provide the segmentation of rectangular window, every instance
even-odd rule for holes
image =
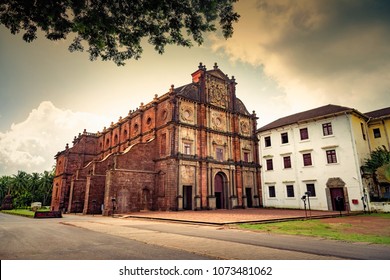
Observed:
[[[284,156],[283,158],[284,166],[285,170],[287,168],[291,168],[291,157],[289,156]]]
[[[269,186],[268,189],[269,193],[269,197],[276,197],[276,195],[275,186]]]
[[[288,134],[286,131],[285,133],[281,133],[281,140],[282,144],[284,144],[288,143]]]
[[[309,139],[308,130],[307,128],[301,128],[300,131],[300,138],[301,140],[305,140]]]
[[[266,136],[265,138],[264,136],[265,146],[266,147],[270,147],[271,145],[271,137],[270,136]]]
[[[303,162],[304,166],[311,166],[312,164],[312,162],[311,153],[307,153],[303,154]]]
[[[249,152],[244,152],[243,154],[244,158],[244,162],[249,162]]]
[[[311,183],[310,184],[306,184],[306,188],[309,196],[311,197],[315,197],[316,195],[315,189],[315,185]]]
[[[267,159],[266,162],[267,170],[273,170],[273,160],[271,159]]]
[[[292,185],[286,185],[287,198],[288,197],[295,197],[294,192],[294,186]]]
[[[374,138],[381,138],[381,135],[380,128],[374,128],[373,130]]]
[[[330,123],[324,123],[323,125],[322,123],[323,135],[324,136],[333,135],[332,126],[332,124]]]
[[[360,123],[361,127],[362,136],[365,141],[366,139],[366,135],[364,130],[364,126],[363,123]]]
[[[223,148],[216,148],[216,157],[218,161],[223,161],[224,159],[224,153]]]
[[[191,155],[191,144],[187,143],[184,143],[184,154],[187,155]]]
[[[327,158],[327,162],[330,164],[331,163],[337,163],[336,151],[334,150],[327,150],[326,153]]]

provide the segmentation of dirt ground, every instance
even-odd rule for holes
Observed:
[[[344,230],[349,233],[368,234],[373,235],[386,236],[390,236],[390,218],[385,218],[373,216],[367,214],[362,216],[348,216],[332,218],[322,219],[322,222],[332,224],[348,224],[352,225]]]
[[[198,211],[170,211],[166,212],[156,211],[151,211],[132,213],[122,216],[124,218],[141,218],[172,221],[189,222],[212,224],[220,225],[247,222],[268,222],[299,219],[303,219],[309,215],[314,218],[320,218],[323,222],[331,224],[350,224],[352,227],[345,227],[346,231],[351,233],[370,234],[385,236],[390,236],[390,219],[367,214],[363,215],[353,215],[347,216],[345,212],[341,218],[339,212],[325,211],[318,211],[304,212],[304,210],[284,209],[269,209],[263,208],[261,209],[246,209],[224,210]]]

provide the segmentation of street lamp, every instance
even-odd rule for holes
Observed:
[[[303,202],[304,203],[305,217],[307,220],[307,216],[306,201],[306,195],[303,195],[301,198],[301,199]]]
[[[363,203],[364,209],[364,213],[366,213],[366,207],[368,208],[368,212],[370,215],[370,209],[368,199],[367,193],[365,189],[363,189],[363,195],[361,199]]]
[[[309,198],[311,193],[312,192],[308,191],[306,192],[305,193],[305,194],[307,197],[309,212],[309,217],[311,220],[311,211],[310,202],[310,198]]]

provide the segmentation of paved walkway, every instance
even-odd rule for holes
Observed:
[[[310,218],[323,218],[340,216],[340,212],[328,211],[318,211],[316,210],[308,211],[292,209],[268,209],[262,208],[260,209],[243,209],[227,210],[179,211],[168,211],[164,212],[158,211],[143,211],[120,216],[123,218],[138,218],[159,220],[187,222],[193,223],[208,224],[220,225],[249,222],[257,222],[255,223],[270,222],[292,220]],[[347,213],[343,213],[344,216]]]

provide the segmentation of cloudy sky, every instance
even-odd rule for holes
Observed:
[[[368,0],[242,0],[235,6],[242,18],[235,26],[234,37],[226,41],[214,34],[208,34],[204,45],[188,49],[169,46],[162,56],[145,44],[142,58],[137,61],[128,61],[124,67],[118,67],[112,62],[88,61],[88,53],[68,53],[68,42],[51,42],[42,37],[30,44],[23,42],[20,35],[12,36],[8,30],[0,25],[0,175],[13,175],[19,170],[30,172],[40,172],[51,169],[54,164],[54,155],[72,141],[73,137],[84,129],[95,133],[135,108],[142,102],[150,102],[155,94],[161,95],[167,92],[171,84],[178,86],[191,82],[191,74],[202,61],[210,70],[215,61],[226,74],[235,76],[237,83],[237,95],[246,105],[249,111],[255,110],[259,118],[258,127],[284,116],[331,103],[351,107],[366,112],[390,106],[390,1]]]

